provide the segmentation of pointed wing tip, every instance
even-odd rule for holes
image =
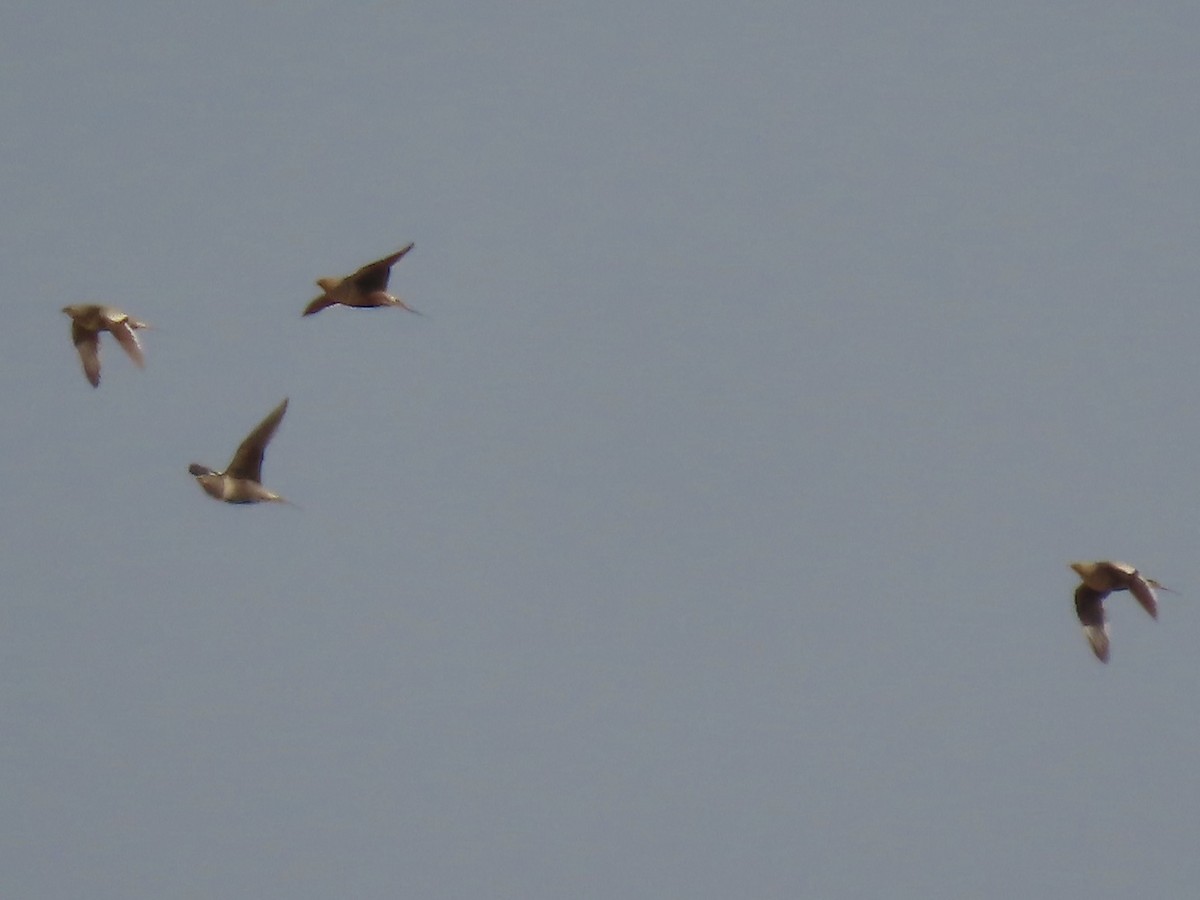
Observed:
[[[384,267],[389,268],[400,260],[415,247],[415,243],[410,243],[403,247],[396,252],[388,256],[369,264],[363,268]]]
[[[1091,649],[1098,660],[1103,663],[1107,664],[1109,660],[1109,641],[1107,635],[1102,632],[1094,630],[1084,627],[1084,635],[1088,642]]]
[[[129,325],[128,321],[122,321],[111,326],[109,330],[128,355],[139,368],[144,368],[144,359],[140,344],[134,329]]]
[[[1130,579],[1129,588],[1134,597],[1138,602],[1152,618],[1157,619],[1157,602],[1152,588],[1144,577],[1137,575]]]
[[[94,352],[86,352],[82,346],[80,350],[81,364],[85,377],[94,388],[99,386],[100,380],[100,365],[98,353]]]

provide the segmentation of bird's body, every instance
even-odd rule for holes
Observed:
[[[224,472],[217,472],[203,465],[194,463],[189,466],[189,471],[207,494],[228,503],[244,504],[265,501],[288,502],[281,496],[265,488],[261,483],[261,470],[265,450],[286,411],[288,403],[286,397],[241,443]]]
[[[98,387],[100,380],[99,335],[101,331],[109,331],[139,368],[144,366],[144,360],[139,342],[135,333],[137,329],[148,328],[148,324],[135,319],[115,308],[96,304],[79,304],[65,307],[61,310],[72,319],[72,340],[79,354],[85,375],[93,387]]]
[[[1109,646],[1109,635],[1103,601],[1112,592],[1128,590],[1152,618],[1157,618],[1157,604],[1153,589],[1166,589],[1156,581],[1144,578],[1136,568],[1126,563],[1110,561],[1073,562],[1069,565],[1079,576],[1082,582],[1076,589],[1074,598],[1077,616],[1083,628],[1084,634],[1096,656],[1103,662],[1108,662]]]
[[[414,313],[419,313],[398,297],[389,294],[386,290],[392,266],[414,247],[411,243],[396,253],[366,265],[350,275],[338,278],[319,278],[315,281],[324,293],[312,300],[303,312],[304,316],[312,315],[330,306],[341,305],[356,308],[370,308],[388,306],[396,306]]]

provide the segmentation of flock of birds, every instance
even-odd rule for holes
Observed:
[[[289,502],[283,497],[262,485],[262,467],[265,450],[287,410],[288,401],[287,397],[242,440],[224,472],[194,462],[187,469],[206,493],[223,502],[242,504],[266,501]],[[72,341],[78,351],[86,379],[96,388],[100,382],[100,332],[109,331],[138,367],[144,367],[144,357],[136,332],[151,326],[113,307],[95,304],[65,306],[62,311],[71,318]],[[318,278],[316,282],[323,292],[308,304],[302,315],[307,317],[335,304],[354,308],[399,307],[413,313],[419,313],[399,298],[387,293],[391,267],[415,246],[411,243],[395,253],[363,266],[350,275],[338,278]]]
[[[1101,662],[1109,661],[1109,631],[1103,601],[1113,592],[1128,591],[1153,619],[1158,617],[1155,590],[1170,590],[1128,564],[1108,560],[1069,564],[1081,579],[1074,596],[1077,617],[1092,651]],[[265,451],[288,407],[286,398],[244,438],[223,472],[194,462],[187,469],[206,493],[223,502],[241,504],[269,501],[288,502],[280,495],[263,486],[261,472]],[[94,304],[65,306],[62,311],[72,319],[72,340],[80,356],[85,377],[96,388],[100,381],[99,332],[108,331],[140,368],[145,364],[136,331],[150,326],[113,307]],[[414,247],[412,242],[395,253],[361,267],[355,273],[339,278],[318,278],[316,282],[323,292],[305,307],[302,316],[309,316],[336,304],[353,308],[398,307],[414,313],[419,312],[386,291],[392,267]]]

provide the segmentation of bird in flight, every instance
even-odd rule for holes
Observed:
[[[194,462],[188,469],[206,493],[223,502],[242,504],[264,501],[290,502],[281,496],[265,488],[261,482],[261,472],[265,450],[287,409],[289,399],[285,399],[255,427],[239,446],[224,472],[218,472]]]
[[[98,387],[100,379],[99,335],[102,330],[112,334],[127,353],[139,367],[144,367],[144,360],[139,342],[135,333],[137,329],[149,328],[148,324],[135,319],[115,308],[96,304],[80,304],[63,307],[62,311],[72,319],[72,340],[79,354],[85,375],[93,387]]]
[[[341,278],[319,278],[315,281],[324,292],[308,304],[302,315],[309,316],[335,304],[358,308],[367,308],[387,306],[396,306],[414,313],[420,314],[398,297],[389,294],[386,290],[392,266],[413,248],[415,244],[411,243],[395,253],[365,265],[352,274]]]
[[[1081,582],[1074,594],[1076,612],[1085,636],[1098,659],[1107,663],[1109,652],[1109,635],[1103,601],[1111,592],[1128,590],[1152,618],[1157,618],[1157,603],[1153,589],[1170,590],[1152,579],[1144,578],[1136,568],[1126,563],[1110,561],[1074,562],[1069,565],[1079,575]]]

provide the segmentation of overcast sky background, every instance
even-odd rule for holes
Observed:
[[[0,337],[3,595],[0,664],[0,880],[4,897],[53,898],[1107,898],[1189,896],[1199,879],[1200,407],[1200,226],[1200,8],[1168,3],[521,2],[101,4],[10,2],[0,30],[0,250],[6,297]],[[1156,624],[1125,596],[1111,598],[1112,663],[1094,660],[1073,617],[1071,559],[1123,558],[1172,587]],[[193,460],[222,469],[243,436],[286,395],[292,403],[266,458],[264,482],[300,506],[227,507],[205,496],[185,471]],[[142,372],[105,336],[101,388],[85,383],[61,306],[106,301],[152,323]],[[301,320],[318,275],[340,275],[415,240],[391,287],[426,315],[335,308]]]

